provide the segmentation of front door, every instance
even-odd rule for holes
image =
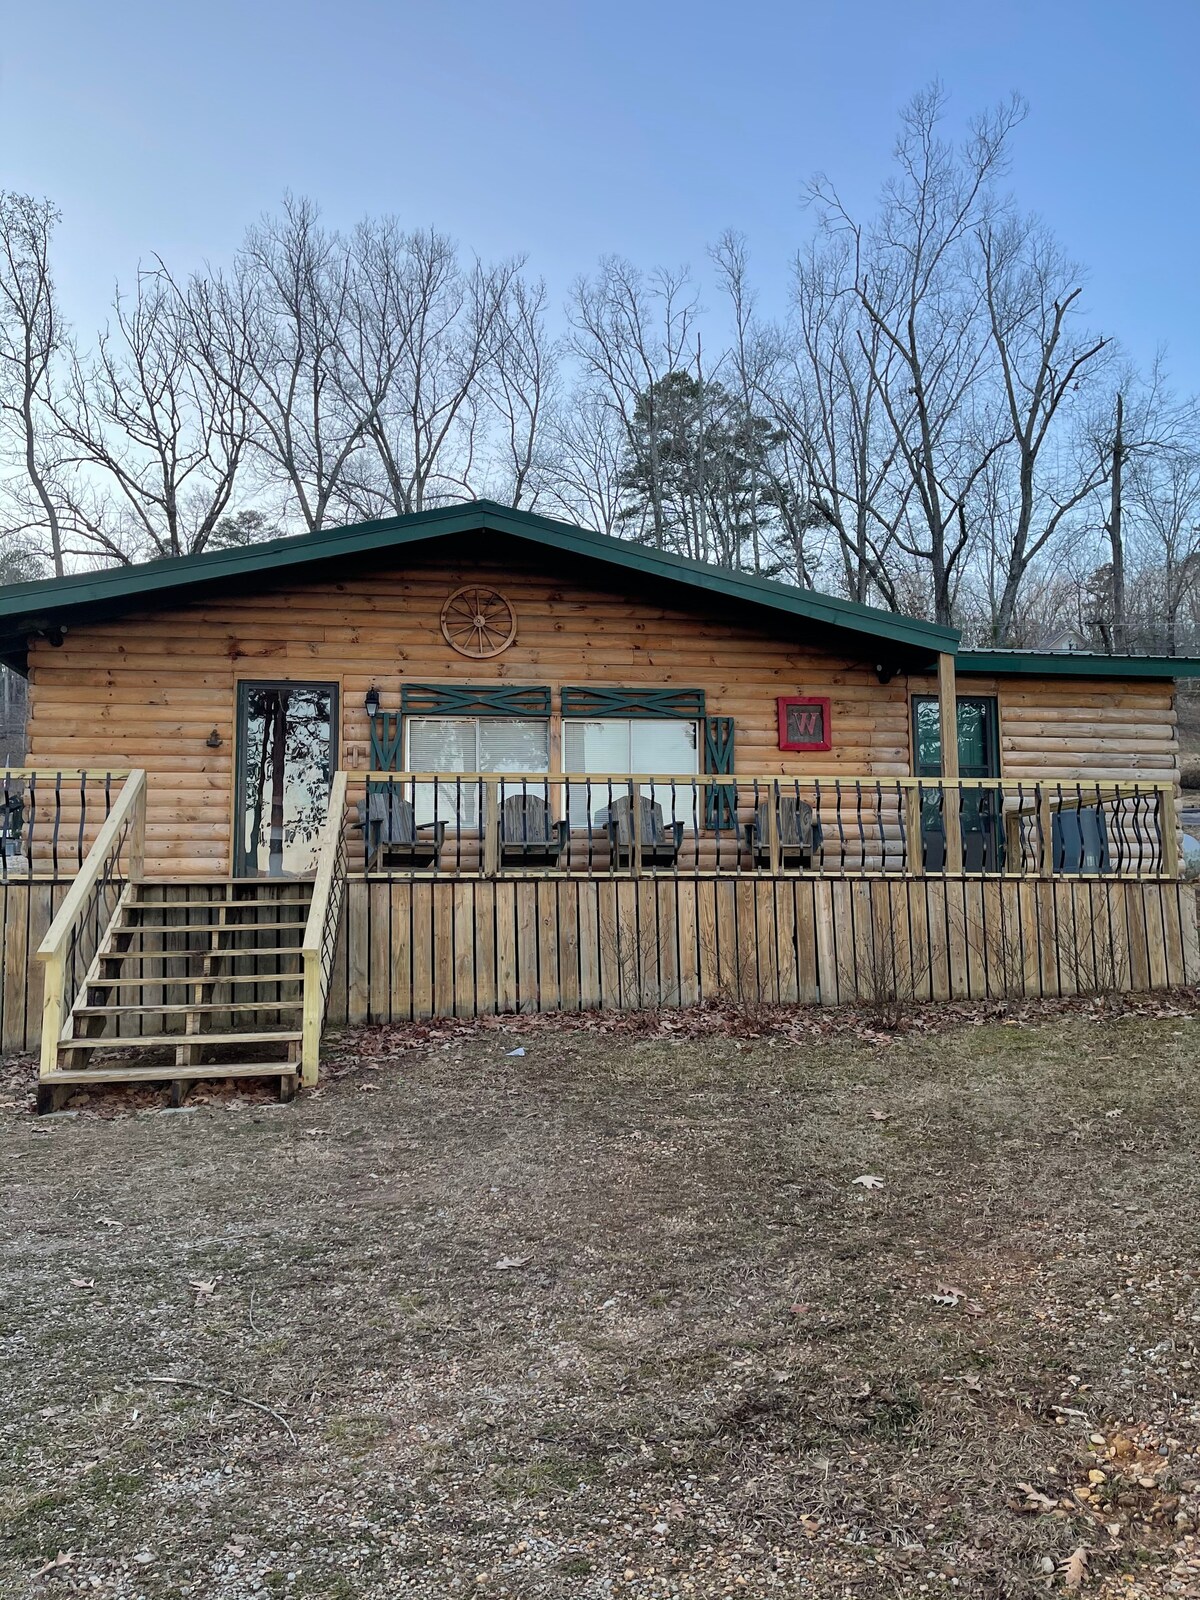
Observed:
[[[961,791],[961,823],[964,868],[968,871],[999,871],[1003,865],[1002,790],[979,786]],[[960,777],[975,779],[998,778],[1000,774],[997,701],[993,696],[959,696],[957,700],[957,736]],[[941,737],[939,700],[934,696],[913,696],[914,776],[935,779],[941,775]],[[942,799],[939,791],[927,791],[922,814],[927,869],[940,871],[944,863],[944,828],[941,815]]]
[[[235,875],[249,877],[295,877],[314,872],[336,755],[338,691],[333,683],[241,682],[238,687]]]

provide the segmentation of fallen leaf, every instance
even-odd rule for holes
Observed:
[[[1045,1512],[1051,1512],[1056,1509],[1057,1501],[1038,1490],[1030,1483],[1023,1481],[1019,1481],[1016,1486],[1025,1495],[1027,1503],[1027,1509]]]
[[[505,1053],[507,1057],[524,1057],[526,1053],[524,1047],[518,1047]]]
[[[218,1280],[209,1280],[189,1279],[189,1286],[196,1291],[198,1300],[215,1296]]]
[[[506,1270],[519,1268],[525,1266],[531,1259],[530,1255],[515,1257],[502,1256],[495,1263],[495,1270]]]
[[[96,1285],[94,1278],[72,1277],[69,1281],[70,1285],[77,1288],[92,1288]]]
[[[65,1552],[60,1550],[54,1558],[44,1564],[30,1576],[35,1579],[70,1563],[74,1558],[74,1552],[69,1551]]]
[[[1070,1591],[1079,1590],[1082,1586],[1086,1574],[1087,1562],[1087,1553],[1085,1547],[1079,1546],[1063,1564],[1064,1580],[1064,1587]]]
[[[868,1190],[879,1189],[884,1186],[884,1180],[877,1176],[869,1174],[864,1174],[852,1180],[852,1184],[856,1185]]]
[[[888,1113],[882,1111],[873,1107],[867,1113],[868,1117],[873,1121],[882,1122],[888,1120]]]
[[[109,1228],[114,1228],[120,1230],[124,1228],[124,1223],[115,1218],[107,1216],[100,1216],[93,1219],[95,1224]]]

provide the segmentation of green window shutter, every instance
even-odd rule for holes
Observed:
[[[704,769],[707,774],[732,775],[735,770],[735,739],[734,718],[726,716],[705,717],[704,728]],[[736,829],[737,803],[736,785],[714,785],[707,786],[705,806],[706,826],[724,831]]]
[[[370,718],[371,771],[388,772],[400,770],[402,735],[402,718],[396,713],[380,712]]]
[[[561,689],[561,709],[564,717],[599,719],[607,717],[635,719],[671,719],[700,720],[705,717],[705,692],[701,689],[634,688],[598,686],[566,686]]]
[[[549,687],[505,684],[474,685],[449,683],[441,684],[405,683],[401,690],[401,715],[429,715],[479,717],[493,716],[520,719],[549,719],[551,712],[551,692]]]

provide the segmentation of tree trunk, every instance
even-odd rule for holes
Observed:
[[[1108,528],[1111,550],[1112,645],[1115,650],[1127,650],[1125,564],[1122,525],[1122,483],[1125,448],[1123,430],[1123,394],[1116,395],[1115,422],[1112,457],[1110,513]]]

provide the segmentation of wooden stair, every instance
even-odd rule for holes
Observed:
[[[172,1103],[180,1104],[190,1084],[202,1079],[278,1077],[281,1099],[291,1099],[299,1082],[303,1007],[302,945],[313,886],[298,880],[225,879],[196,881],[149,880],[127,885],[100,942],[60,1035],[54,1067],[39,1080],[38,1110],[54,1110],[79,1084],[160,1082],[170,1084]]]

